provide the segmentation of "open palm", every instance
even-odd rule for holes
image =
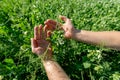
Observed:
[[[52,50],[51,47],[50,42],[45,39],[48,38],[50,36],[50,32],[48,32],[47,27],[47,26],[44,27],[44,31],[42,25],[39,26],[35,27],[34,28],[34,38],[31,38],[31,42],[32,52],[38,55],[40,55],[44,53],[45,53],[46,49],[47,51],[47,52],[50,56],[52,54]]]

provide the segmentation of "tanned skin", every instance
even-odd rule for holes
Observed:
[[[41,56],[45,54],[46,54],[44,59],[42,59],[42,62],[47,74],[49,80],[70,80],[70,78],[68,76],[58,63],[52,59],[52,49],[50,41],[47,40],[47,38],[49,38],[51,34],[49,31],[49,29],[47,25],[46,24],[43,28],[42,25],[40,25],[35,27],[34,28],[34,38],[31,38],[31,42],[32,52],[39,56]]]
[[[64,34],[65,38],[67,38],[79,41],[90,44],[95,45],[101,45],[105,47],[117,50],[120,50],[120,32],[118,31],[104,31],[98,32],[100,31],[96,32],[92,31],[80,30],[75,29],[70,19],[64,16],[60,16],[59,18],[63,20],[65,23],[63,24],[61,24],[62,29],[64,30]],[[45,21],[45,25],[46,25],[50,28],[48,29],[54,30],[56,29],[56,25],[59,23],[53,20],[49,19]]]

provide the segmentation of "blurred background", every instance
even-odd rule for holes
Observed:
[[[40,24],[44,25],[44,21],[47,19],[53,19],[57,21],[62,22],[57,16],[62,15],[66,16],[71,19],[75,27],[75,28],[79,29],[95,31],[111,31],[115,30],[120,31],[120,0],[0,0],[0,80],[47,80],[47,77],[40,59],[34,54],[31,51],[31,45],[30,40],[33,36],[33,30],[34,26],[36,26]],[[50,40],[51,40],[54,53],[54,58],[62,67],[72,80],[120,80],[120,51],[117,51],[104,48],[101,46],[99,47],[86,44],[72,40],[68,40],[63,37],[62,33],[64,32],[56,30],[58,31],[54,31],[52,36]]]

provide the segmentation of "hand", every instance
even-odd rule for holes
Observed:
[[[63,20],[65,22],[62,26],[61,24],[56,22],[56,21],[48,19],[49,20],[45,21],[45,25],[46,25],[50,28],[48,29],[55,30],[56,29],[56,25],[63,27],[62,28],[65,32],[64,36],[67,38],[72,38],[76,35],[74,34],[78,31],[73,27],[71,20],[64,16],[59,16],[59,18]]]
[[[31,47],[32,47],[32,52],[38,55],[40,55],[46,52],[46,50],[47,50],[47,54],[48,54],[48,56],[52,56],[52,48],[51,48],[51,45],[50,42],[48,41],[46,39],[50,37],[50,32],[48,31],[47,25],[44,26],[44,31],[42,25],[39,25],[40,26],[34,27],[34,38],[31,38]],[[48,50],[47,49],[48,49]]]

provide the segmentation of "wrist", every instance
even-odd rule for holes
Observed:
[[[72,39],[76,40],[79,34],[81,34],[81,30],[74,29],[73,32],[73,34],[71,38]]]

